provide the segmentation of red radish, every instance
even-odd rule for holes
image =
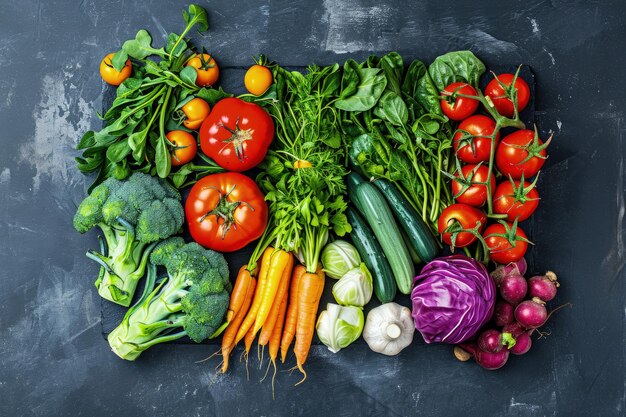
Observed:
[[[522,301],[526,296],[527,291],[528,287],[526,279],[520,275],[514,274],[505,276],[501,281],[499,287],[500,294],[503,299],[511,304],[516,305]]]
[[[522,355],[528,352],[532,345],[532,340],[529,332],[524,332],[518,336],[517,336],[515,345],[509,349],[512,354],[518,355]]]
[[[518,336],[525,332],[525,330],[519,323],[515,322],[514,322],[504,326],[502,330],[504,333],[508,333],[512,335],[512,337],[516,339]]]
[[[487,352],[477,349],[474,355],[475,360],[479,365],[485,369],[490,370],[495,370],[500,368],[505,365],[508,359],[509,355],[509,350],[504,349],[497,353],[493,353]]]
[[[497,353],[486,352],[478,348],[475,343],[463,343],[456,346],[455,345],[454,354],[457,359],[461,361],[467,361],[472,355],[478,364],[485,369],[490,370],[498,369],[505,365],[509,356],[509,350],[504,349]]]
[[[530,329],[538,328],[546,322],[548,315],[543,301],[537,297],[533,297],[533,299],[524,301],[517,306],[515,310],[515,317],[518,323],[525,328]]]
[[[489,329],[482,332],[477,341],[478,348],[484,351],[491,353],[498,353],[504,348],[510,349],[511,347],[515,345],[515,340],[510,333],[502,333],[497,330],[493,329]]]
[[[527,264],[524,258],[522,258],[515,262],[503,265],[500,265],[490,274],[496,285],[499,285],[501,281],[505,276],[510,275],[519,275],[524,276],[526,272],[527,268]]]
[[[529,290],[529,295],[532,297],[536,297],[545,302],[549,301],[555,298],[559,284],[555,273],[548,271],[544,276],[534,276],[528,280]]]
[[[513,322],[514,320],[514,309],[513,305],[503,300],[499,300],[496,304],[494,310],[494,317],[496,326],[501,327]]]

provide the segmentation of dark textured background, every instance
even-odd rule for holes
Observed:
[[[145,353],[136,363],[124,363],[111,353],[101,335],[99,300],[92,284],[98,268],[82,255],[87,247],[96,245],[96,233],[80,236],[72,230],[71,219],[76,206],[85,194],[87,180],[73,167],[74,146],[83,131],[100,125],[95,113],[101,107],[103,87],[97,71],[100,58],[145,26],[157,41],[183,27],[179,11],[187,2],[3,1],[0,5],[0,407],[1,416],[194,416],[347,415],[624,416],[625,394],[624,165],[624,86],[626,15],[623,2],[541,1],[514,2],[490,0],[453,6],[441,1],[423,1],[409,7],[404,1],[328,0],[319,3],[295,1],[214,1],[207,5],[212,29],[201,41],[223,66],[247,65],[259,51],[284,64],[330,63],[395,50],[408,58],[418,57],[429,61],[448,50],[470,48],[488,65],[528,63],[537,72],[537,120],[540,131],[557,133],[539,188],[544,198],[535,217],[532,262],[538,270],[556,269],[562,283],[558,302],[572,301],[574,308],[561,311],[549,321],[550,336],[537,342],[528,356],[513,359],[501,372],[485,372],[474,364],[456,363],[448,346],[428,346],[418,342],[395,358],[376,355],[360,345],[333,355],[321,346],[313,349],[308,362],[309,381],[294,389],[298,376],[279,371],[276,382],[276,400],[272,402],[269,382],[257,383],[263,373],[251,365],[249,382],[243,365],[235,361],[231,372],[212,381],[216,359],[203,364],[193,363],[211,353],[206,346],[162,346]],[[224,74],[233,81],[243,74]]]

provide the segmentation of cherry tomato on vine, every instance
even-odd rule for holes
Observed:
[[[474,115],[462,121],[458,127],[453,139],[453,145],[458,158],[462,161],[469,164],[476,164],[480,162],[489,162],[492,142],[490,137],[494,132],[496,125],[494,120],[487,116],[481,115]],[[500,136],[499,131],[496,135],[495,143],[496,147]]]
[[[537,131],[526,130],[519,130],[504,137],[502,141],[496,150],[495,161],[500,172],[506,177],[510,176],[514,179],[520,179],[522,175],[526,178],[530,178],[537,174],[544,164],[547,157],[546,149],[551,140],[552,136],[544,143],[538,136]]]
[[[119,85],[131,75],[132,71],[132,64],[130,60],[131,59],[127,59],[124,66],[121,71],[117,71],[113,65],[112,59],[116,53],[111,53],[106,55],[102,61],[101,61],[99,70],[101,76],[104,81],[111,85],[115,86]]]
[[[514,106],[512,100],[507,98],[505,90],[500,83],[504,84],[510,92],[516,90],[518,108],[518,112],[521,112],[528,104],[530,97],[530,90],[528,85],[525,80],[518,76],[512,88],[511,85],[515,76],[509,73],[499,75],[488,84],[485,90],[485,95],[490,97],[497,111],[502,115],[508,117],[514,117]]]
[[[456,180],[452,180],[451,184],[452,192],[455,197],[456,202],[470,205],[476,207],[481,207],[487,202],[488,191],[486,183],[489,175],[489,170],[487,166],[483,165],[464,165],[461,170],[456,172]],[[490,190],[493,195],[496,186],[495,179],[495,175],[490,175]],[[484,184],[476,184],[477,182]]]
[[[200,129],[200,142],[202,151],[219,165],[230,171],[242,172],[252,168],[259,164],[264,158],[273,139],[274,131],[274,125],[271,117],[263,108],[253,103],[249,103],[237,98],[225,98],[218,102],[203,123]]]
[[[466,204],[457,203],[451,205],[444,209],[438,220],[438,230],[444,243],[448,245],[460,248],[467,246],[473,243],[477,238],[476,234],[480,234],[487,221],[487,217],[481,210]],[[465,231],[467,230],[473,230],[475,234]]]
[[[537,208],[539,203],[539,194],[535,187],[535,183],[531,183],[524,181],[523,183],[519,180],[513,180],[509,181],[504,181],[497,186],[493,201],[493,209],[494,213],[507,215],[507,220],[511,222],[515,221],[516,219],[520,222],[529,218]]]
[[[183,123],[185,127],[191,130],[196,130],[200,127],[202,123],[210,113],[210,107],[208,103],[204,100],[196,97],[191,100],[183,105],[181,109],[185,116]]]
[[[196,85],[203,87],[211,86],[216,83],[219,77],[219,67],[214,58],[210,54],[204,53],[202,54],[197,54],[186,63],[186,66],[191,66],[195,68],[197,73]]]
[[[483,235],[486,244],[489,249],[489,258],[493,261],[500,264],[506,264],[518,261],[525,255],[528,247],[528,241],[525,232],[517,226],[516,222],[512,223],[496,223],[491,225],[484,230]]]
[[[197,142],[193,135],[183,130],[174,130],[167,133],[166,136],[169,141],[174,147],[171,152],[171,164],[174,166],[181,166],[193,160],[197,153]]]
[[[271,72],[268,67],[256,64],[250,67],[247,71],[244,78],[244,83],[247,90],[253,95],[260,96],[264,94],[271,85],[273,81],[273,77]]]
[[[221,173],[209,175],[200,179],[191,189],[185,204],[185,215],[191,236],[196,242],[205,247],[220,252],[231,252],[242,248],[262,236],[267,224],[268,216],[268,208],[264,199],[264,195],[254,181],[243,174],[232,172]]]
[[[461,82],[455,82],[455,83],[448,85],[441,94],[449,97],[440,101],[440,103],[443,113],[452,120],[457,121],[463,120],[472,115],[476,110],[478,108],[479,102],[475,99],[464,97],[456,97],[455,93],[466,95],[477,96],[476,90],[469,84]]]

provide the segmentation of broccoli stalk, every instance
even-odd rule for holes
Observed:
[[[127,360],[134,360],[145,350],[154,345],[187,336],[197,343],[219,334],[224,327],[224,317],[228,307],[230,286],[227,264],[222,255],[203,248],[195,243],[185,244],[182,238],[177,237],[168,239],[158,244],[151,255],[146,284],[142,297],[126,314],[120,325],[109,334],[108,341],[113,351],[120,357]],[[165,265],[168,275],[158,283],[156,279],[156,265]]]
[[[92,250],[88,251],[87,256],[101,265],[100,271],[95,284],[100,295],[106,299],[124,306],[129,306],[139,280],[144,276],[150,254],[157,242],[179,232],[183,221],[183,211],[180,201],[180,194],[163,181],[142,173],[135,173],[122,182],[111,177],[93,189],[91,194],[82,201],[74,218],[74,226],[79,232],[84,233],[97,225],[101,230],[102,235],[99,252]]]

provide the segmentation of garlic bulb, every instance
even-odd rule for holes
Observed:
[[[412,342],[415,329],[410,309],[393,302],[382,305],[371,310],[368,314],[363,332],[363,338],[374,352],[392,356],[397,354]]]

